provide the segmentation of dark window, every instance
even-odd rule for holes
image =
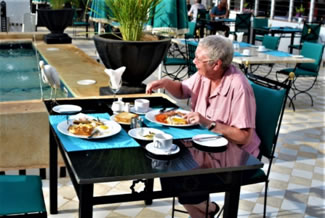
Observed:
[[[315,0],[315,4],[313,17],[313,21],[321,21],[324,25],[325,23],[325,1],[323,0]]]
[[[231,0],[230,3],[230,10],[240,11],[240,0]]]
[[[274,17],[274,19],[282,19],[287,20],[289,15],[289,9],[290,1],[288,0],[275,0]]]
[[[261,0],[260,2],[259,0],[258,7],[258,11],[257,16],[271,17],[270,16],[271,4],[271,0]]]

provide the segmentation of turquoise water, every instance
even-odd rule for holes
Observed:
[[[42,86],[40,83],[39,71],[38,66],[38,60],[34,49],[31,43],[27,43],[19,44],[9,43],[11,44],[0,44],[0,101],[17,101],[22,100],[41,99],[41,85],[43,90],[43,97],[46,99],[50,98],[50,86],[42,82]],[[57,97],[64,97],[67,95],[61,90],[57,92]]]

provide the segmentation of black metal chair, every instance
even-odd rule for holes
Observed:
[[[85,14],[85,18],[78,16],[78,10],[75,10],[73,20],[72,27],[73,25],[73,35],[76,36],[77,34],[76,28],[81,27],[85,27],[85,35],[88,40],[88,30],[90,25],[89,20],[89,14],[87,13]]]
[[[242,14],[238,14],[236,15],[235,26],[235,30],[230,32],[229,34],[234,34],[235,36],[235,40],[237,40],[237,32],[244,32],[244,35],[247,36],[247,41],[249,44],[251,29],[251,22],[250,17],[251,19],[251,13],[246,13]]]
[[[42,218],[46,218],[47,214],[42,191],[42,184],[40,176],[34,176],[30,175],[26,176],[16,175],[0,175],[0,217],[7,217],[14,218],[19,217]]]
[[[290,45],[287,47],[294,49],[301,50],[302,48],[302,46],[305,41],[318,43],[317,42],[319,37],[321,27],[321,23],[309,23],[305,22],[303,28],[301,35],[300,43],[298,44]]]
[[[305,94],[309,96],[311,100],[311,104],[313,107],[313,100],[312,95],[308,93],[313,87],[317,80],[324,50],[324,44],[314,43],[308,42],[304,42],[302,47],[301,54],[302,55],[307,58],[311,58],[315,60],[315,62],[313,63],[308,63],[298,64],[293,68],[287,68],[276,72],[276,78],[279,80],[278,74],[283,74],[287,76],[292,72],[294,73],[295,77],[293,81],[293,84],[292,89],[294,92],[292,99],[293,100],[300,94]],[[307,81],[303,81],[304,85],[300,88],[297,84],[297,80],[300,78],[306,78],[308,77],[313,79],[312,80],[310,84],[306,89],[306,85]],[[294,109],[295,109],[294,106],[293,102],[291,102]]]

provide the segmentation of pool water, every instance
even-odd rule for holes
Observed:
[[[42,57],[37,58],[36,53],[31,43],[7,43],[5,44],[1,43],[0,46],[0,102],[7,101],[15,101],[24,100],[41,99],[41,86],[43,91],[43,98],[46,99],[50,98],[51,89],[49,85],[44,83],[40,84],[40,79],[38,65],[38,59],[42,59]],[[67,97],[66,93],[60,89],[57,92],[57,97]]]

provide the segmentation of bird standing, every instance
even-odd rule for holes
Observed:
[[[52,100],[53,93],[53,89],[55,90],[54,97],[54,102],[56,99],[57,90],[60,86],[60,81],[59,74],[56,69],[52,66],[47,64],[46,66],[44,63],[44,61],[40,61],[39,64],[41,72],[42,81],[45,83],[50,85],[51,89],[50,99]]]

